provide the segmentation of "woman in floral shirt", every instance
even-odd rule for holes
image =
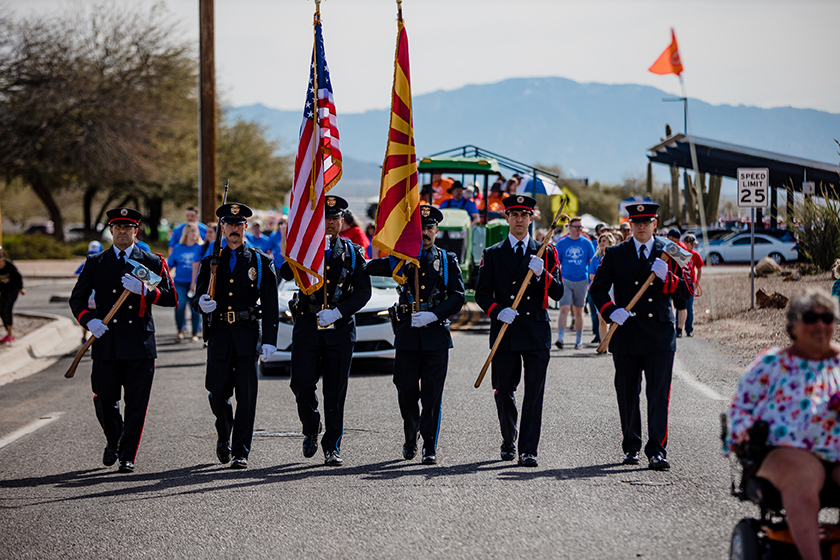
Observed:
[[[809,288],[792,298],[787,311],[787,329],[793,343],[785,349],[773,348],[758,355],[739,381],[729,413],[730,429],[729,445],[736,445],[748,439],[747,431],[758,419],[769,423],[768,445],[773,446],[761,465],[756,475],[769,481],[780,491],[790,531],[803,559],[820,559],[818,531],[819,493],[828,478],[840,486],[840,381],[840,345],[833,341],[835,327],[840,311],[837,300],[824,290]]]

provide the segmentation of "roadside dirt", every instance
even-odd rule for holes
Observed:
[[[733,359],[742,366],[746,366],[758,352],[772,346],[787,346],[790,342],[786,329],[785,309],[759,309],[756,302],[756,309],[750,309],[750,281],[749,270],[739,267],[731,272],[717,266],[711,274],[705,274],[709,269],[705,269],[702,277],[703,295],[695,298],[694,308],[695,324],[694,335],[716,343],[724,351],[732,355]],[[830,272],[812,276],[802,276],[800,280],[788,281],[778,275],[755,279],[755,291],[762,289],[769,294],[777,292],[789,298],[806,287],[813,286],[822,288],[830,293],[834,280]],[[835,337],[840,339],[835,331]]]

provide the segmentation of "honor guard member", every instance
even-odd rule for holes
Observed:
[[[193,309],[206,315],[207,363],[205,386],[209,393],[210,407],[216,418],[215,424],[218,436],[216,451],[219,461],[224,464],[232,460],[231,468],[246,469],[252,441],[258,387],[257,363],[260,353],[265,361],[276,351],[278,320],[278,299],[276,278],[271,258],[258,250],[249,247],[243,242],[248,219],[253,213],[245,204],[229,203],[218,208],[216,214],[219,218],[220,232],[228,244],[222,249],[217,263],[215,299],[211,299],[208,294],[211,275],[211,255],[202,259],[196,283],[196,296],[193,300]],[[235,394],[237,404],[235,415],[230,398]]]
[[[156,348],[152,305],[171,307],[176,306],[176,295],[163,258],[136,247],[136,232],[141,215],[139,211],[127,208],[116,208],[106,212],[113,241],[112,248],[87,257],[70,297],[69,304],[75,317],[96,339],[92,346],[92,368],[91,379],[96,415],[106,437],[103,464],[109,467],[119,460],[119,472],[133,472],[144,425],[155,368]],[[134,268],[129,259],[138,263],[163,279],[153,291],[148,291],[140,280],[129,274]],[[106,327],[103,321],[126,289],[131,292]],[[89,298],[94,291],[95,309],[89,309]],[[124,392],[124,415],[120,415],[120,399]]]
[[[615,367],[615,382],[622,433],[623,464],[637,465],[642,444],[640,405],[641,377],[644,371],[648,409],[648,441],[644,448],[651,470],[668,470],[670,465],[666,458],[668,430],[668,411],[675,347],[675,324],[670,297],[686,297],[690,295],[684,280],[673,272],[660,257],[665,246],[664,239],[655,237],[658,203],[643,203],[628,207],[629,219],[632,225],[632,237],[606,250],[590,289],[592,299],[606,322],[623,325],[616,330],[609,343]],[[652,271],[657,276],[630,312],[625,309]],[[614,302],[610,297],[610,288],[614,288]]]
[[[415,266],[408,265],[405,272],[406,280],[398,289],[400,302],[389,310],[394,321],[395,343],[396,352],[393,381],[397,388],[399,408],[404,422],[405,442],[403,446],[403,457],[409,461],[417,453],[417,438],[418,430],[423,439],[423,464],[436,464],[436,449],[440,425],[442,395],[448,364],[448,352],[453,346],[449,330],[449,317],[460,310],[464,302],[464,287],[456,255],[433,246],[443,214],[434,206],[422,205],[420,209],[422,228],[422,247],[419,270],[419,311],[412,312],[414,302],[418,301],[415,291]],[[386,257],[370,261],[366,266],[370,276],[392,276],[390,259]]]
[[[492,361],[491,377],[502,436],[501,460],[513,460],[516,452],[517,428],[517,411],[514,393],[519,383],[524,365],[524,394],[522,405],[521,432],[518,439],[519,465],[536,467],[547,366],[550,358],[551,330],[548,312],[548,297],[558,300],[564,295],[556,250],[549,243],[542,258],[535,256],[540,246],[528,233],[537,201],[527,196],[514,195],[503,200],[510,232],[507,238],[484,251],[476,285],[475,300],[491,319],[490,346],[492,347],[503,323],[510,325],[504,336]],[[511,307],[529,269],[534,272],[516,311]]]
[[[367,303],[371,296],[370,280],[361,248],[350,241],[339,237],[343,213],[348,206],[345,199],[328,194],[325,198],[325,230],[327,238],[324,259],[324,285],[308,296],[299,290],[289,304],[295,320],[292,338],[291,375],[291,389],[295,395],[304,438],[303,453],[306,458],[314,456],[318,448],[317,437],[321,425],[316,388],[317,380],[322,377],[325,429],[321,443],[326,465],[335,466],[341,465],[340,444],[342,439],[344,408],[352,356],[356,335],[354,315]],[[290,280],[295,277],[292,269],[285,261],[279,271],[283,279]]]

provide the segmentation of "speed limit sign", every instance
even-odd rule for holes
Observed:
[[[769,202],[769,168],[737,168],[737,175],[738,190],[737,203],[737,207],[750,207],[763,208],[768,206]]]

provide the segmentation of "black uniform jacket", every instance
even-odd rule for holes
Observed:
[[[354,314],[361,310],[371,297],[371,289],[370,278],[366,270],[366,264],[361,248],[348,240],[339,237],[333,240],[331,254],[325,265],[325,271],[327,291],[327,299],[330,308],[337,308],[343,316],[335,323],[335,328],[318,331],[324,335],[326,344],[337,344],[356,341]],[[299,336],[310,336],[317,331],[317,318],[313,309],[322,305],[324,301],[324,286],[309,295],[299,292],[298,296],[304,306],[312,306],[296,317],[293,332],[293,339]],[[334,301],[335,292],[347,263],[354,260],[348,252],[355,251],[355,263],[351,270],[347,270],[341,283],[339,297]],[[289,264],[284,262],[280,269],[281,278],[289,281],[295,277]]]
[[[498,349],[513,351],[527,351],[551,348],[551,330],[548,312],[548,298],[560,300],[564,292],[556,250],[550,243],[543,256],[545,270],[540,278],[532,277],[517,308],[519,314],[507,330]],[[535,254],[540,246],[532,237],[521,263],[517,263],[517,259],[508,238],[484,250],[479,271],[475,294],[475,301],[491,319],[490,347],[494,344],[503,323],[497,319],[499,312],[512,305],[529,269],[530,256]]]
[[[631,354],[636,355],[676,350],[674,320],[670,297],[690,297],[690,292],[680,270],[669,260],[669,272],[664,282],[656,277],[631,311],[637,315],[630,318],[616,330],[609,344],[609,350],[616,354]],[[632,237],[618,245],[608,248],[598,268],[590,289],[592,299],[605,321],[611,324],[610,315],[615,309],[626,307],[650,275],[652,264],[657,257],[661,258],[665,243],[661,238],[655,238],[653,249],[644,262],[640,262]],[[615,304],[609,297],[609,287],[614,287]]]
[[[212,314],[209,331],[206,336],[208,343],[208,356],[215,359],[226,359],[232,344],[238,356],[257,355],[261,349],[260,326],[256,320],[236,320],[232,323],[222,319],[221,315],[230,311],[237,313],[254,311],[259,301],[262,317],[262,343],[277,345],[278,316],[279,312],[276,278],[271,257],[242,243],[233,272],[230,268],[230,247],[222,248],[218,263],[214,298],[218,306]],[[198,304],[200,294],[206,294],[209,286],[212,254],[201,260],[196,286],[196,296],[192,301],[193,310],[201,314]]]
[[[141,296],[131,293],[108,324],[108,330],[92,344],[92,359],[127,360],[156,358],[155,329],[152,314],[152,305],[172,307],[176,304],[176,295],[168,271],[164,266],[165,259],[140,249],[136,245],[127,257],[140,263],[163,278],[156,289],[147,293],[141,307]],[[93,318],[104,319],[124,291],[120,278],[126,273],[112,247],[100,253],[88,257],[73,289],[69,303],[74,316],[83,327]],[[96,310],[87,308],[91,290],[95,290]]]
[[[440,350],[453,347],[447,318],[460,310],[465,300],[463,283],[456,255],[432,246],[420,262],[420,300],[422,304],[435,305],[421,310],[435,313],[439,320],[422,328],[411,328],[411,313],[401,313],[395,331],[395,348],[407,350]],[[414,299],[415,279],[415,267],[409,264],[406,268],[406,283],[399,290],[399,305],[410,305],[409,292]],[[372,276],[392,276],[390,259],[386,257],[372,260],[367,264],[368,273]],[[444,280],[444,270],[448,275]]]

